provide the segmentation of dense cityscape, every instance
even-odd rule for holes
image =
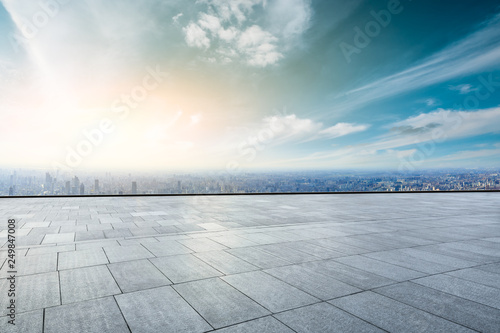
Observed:
[[[354,192],[377,191],[383,192],[404,191],[429,191],[500,190],[500,169],[423,170],[405,173],[346,171],[300,171],[266,172],[242,172],[234,174],[210,172],[206,173],[186,173],[140,174],[105,172],[101,173],[81,172],[74,175],[35,170],[18,169],[8,170],[0,170],[0,196],[86,195],[119,195],[142,194],[181,194],[254,193],[317,192]]]

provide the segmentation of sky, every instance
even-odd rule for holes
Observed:
[[[500,168],[500,6],[497,1],[469,1],[253,0],[77,0],[0,0],[0,168],[19,167],[65,170],[124,170],[145,171],[192,170],[373,169],[410,171],[428,168]]]

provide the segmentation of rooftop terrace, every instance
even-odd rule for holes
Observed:
[[[57,198],[0,199],[0,332],[97,332],[224,332],[500,332],[500,193],[416,193],[412,194],[284,195],[250,196]],[[7,323],[8,290],[7,245],[7,220],[14,217],[17,222],[16,327]]]

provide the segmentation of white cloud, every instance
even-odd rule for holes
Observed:
[[[353,133],[364,131],[370,127],[367,125],[357,125],[350,123],[338,123],[338,124],[320,131],[319,133],[323,135],[327,136],[330,138],[334,138],[346,135]]]
[[[198,23],[200,27],[213,33],[214,34],[218,34],[219,29],[222,29],[221,24],[219,18],[215,17],[215,16],[204,13],[202,13],[199,18]]]
[[[429,98],[425,100],[426,105],[429,106],[434,106],[438,104],[437,100],[433,98]]]
[[[210,45],[210,40],[207,36],[206,31],[201,28],[195,23],[191,22],[187,27],[183,28],[185,35],[186,43],[192,47],[203,48],[207,49]]]
[[[301,0],[274,1],[268,5],[266,0],[206,0],[198,2],[207,6],[206,10],[199,13],[196,21],[184,28],[186,43],[192,47],[204,48],[210,58],[215,57],[220,63],[227,63],[236,61],[245,63],[250,66],[259,67],[264,67],[275,64],[285,57],[285,52],[292,48],[309,27],[312,14],[310,1]],[[254,12],[257,7],[264,11],[264,15],[254,16]]]
[[[491,108],[477,111],[457,111],[440,109],[430,113],[424,113],[414,117],[411,117],[403,121],[397,122],[391,125],[399,134],[409,133],[413,135],[422,136],[427,139],[434,129],[441,131],[450,139],[480,135],[490,133],[500,132],[500,108]]]
[[[315,121],[311,119],[297,117],[294,113],[292,115],[268,117],[264,118],[260,130],[274,129],[274,135],[273,144],[280,144],[291,141],[298,142],[306,142],[316,140],[320,140],[331,139],[363,131],[369,128],[369,125],[358,125],[350,123],[338,123],[333,126],[327,128],[320,122]]]
[[[463,84],[455,86],[450,86],[449,89],[453,91],[459,91],[460,94],[468,94],[469,92],[477,90],[477,88],[474,88],[472,85],[468,84]]]
[[[241,34],[237,45],[238,49],[244,57],[249,65],[259,67],[263,67],[274,64],[284,56],[278,51],[276,44],[277,38],[272,35],[269,32],[263,31],[259,26],[255,25],[250,27]]]
[[[183,13],[180,13],[178,14],[173,17],[172,18],[173,22],[176,24],[177,24],[179,19],[183,16]]]
[[[269,29],[274,34],[281,37],[285,42],[285,48],[288,49],[299,42],[303,34],[310,26],[313,13],[310,0],[276,0],[269,3],[266,12],[270,22],[271,22]]]
[[[428,113],[424,113],[386,126],[389,131],[385,134],[371,139],[371,142],[324,151],[318,151],[303,157],[280,161],[281,164],[309,165],[313,162],[315,166],[329,165],[333,160],[338,166],[347,167],[362,167],[367,164],[370,168],[383,167],[398,167],[405,159],[410,157],[420,149],[415,147],[434,147],[446,140],[448,141],[492,133],[500,133],[500,108],[494,108],[467,112],[441,109]],[[433,156],[434,152],[426,154],[426,159],[417,165],[422,166],[448,166],[453,164],[438,164],[458,160],[464,161],[484,158],[483,162],[487,163],[487,158],[499,157],[500,149],[470,150],[439,157]],[[338,124],[332,127],[347,128],[352,127]],[[355,128],[367,125],[351,125]],[[494,146],[500,148],[500,142]],[[430,142],[434,143],[430,145],[426,144]]]
[[[241,24],[247,20],[247,16],[253,12],[252,7],[259,5],[265,6],[266,0],[205,0],[203,1],[199,1],[207,4],[218,14],[221,19],[225,21],[229,21],[233,18],[237,19],[238,24]]]

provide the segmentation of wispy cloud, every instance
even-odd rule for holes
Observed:
[[[451,154],[450,154],[438,159],[439,162],[452,161],[466,160],[468,161],[480,158],[489,157],[496,156],[494,157],[500,158],[500,149],[483,149],[479,150],[469,150],[461,151]]]
[[[470,84],[460,84],[462,85],[450,86],[449,89],[453,91],[457,91],[461,94],[467,94],[473,91],[477,90],[477,88],[475,88]]]
[[[431,142],[438,144],[442,142],[492,133],[500,133],[498,125],[500,121],[500,107],[482,110],[465,112],[466,111],[446,110],[440,109],[434,112],[426,113],[387,125],[387,133],[371,139],[369,143],[363,143],[322,151],[318,151],[303,157],[284,161],[281,163],[299,163],[321,165],[327,165],[335,162],[337,166],[350,167],[362,167],[356,163],[368,163],[369,167],[390,166],[397,167],[403,157],[410,156],[416,152],[415,145]],[[477,155],[472,151],[465,153],[452,158],[472,158]],[[486,156],[494,155],[496,150],[487,149],[476,156]],[[427,163],[438,163],[442,158],[428,159]]]
[[[334,138],[350,134],[367,130],[370,126],[368,125],[358,125],[350,123],[337,123],[337,124],[328,128],[324,129],[319,132],[320,135],[323,135],[330,138]]]
[[[461,40],[452,44],[441,51],[425,59],[418,64],[405,70],[383,78],[349,91],[336,99],[335,111],[349,111],[373,101],[383,99],[446,81],[451,79],[468,75],[489,69],[500,68],[500,32],[500,13],[484,24],[475,32]]]

